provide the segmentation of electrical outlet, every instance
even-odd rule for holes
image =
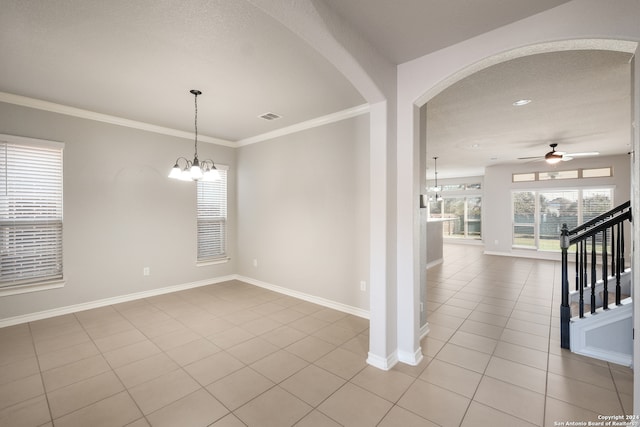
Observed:
[[[257,259],[253,259],[253,265],[254,267],[258,267],[258,261]]]
[[[362,291],[366,291],[366,281],[360,281],[360,290]]]
[[[148,267],[144,267],[143,270],[143,275],[145,276],[149,276],[150,274],[150,268]]]

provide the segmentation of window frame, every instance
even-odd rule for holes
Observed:
[[[205,266],[227,262],[229,260],[227,248],[228,238],[228,173],[229,167],[226,165],[216,165],[222,179],[213,182],[203,181],[197,181],[196,186],[196,266]],[[220,224],[222,241],[213,243],[214,247],[218,246],[222,247],[222,252],[212,255],[202,255],[208,253],[207,247],[211,248],[212,243],[203,240],[204,233],[200,227],[207,225],[206,229],[211,230],[216,229],[210,225]],[[224,185],[224,195],[223,199],[218,196],[213,195],[209,203],[224,202],[222,206],[217,206],[205,205],[201,197],[202,191],[205,191],[204,187],[208,186],[215,190],[222,182]],[[222,215],[202,215],[203,212],[216,208],[221,210]],[[209,239],[214,236],[208,235]],[[211,233],[215,234],[215,230]]]
[[[463,235],[456,235],[446,232],[447,227],[449,227],[448,221],[443,221],[443,238],[458,241],[483,241],[482,228],[483,219],[482,208],[482,204],[483,196],[480,190],[476,190],[464,192],[460,191],[452,191],[445,193],[443,192],[440,200],[428,200],[427,205],[427,219],[443,219],[445,214],[445,201],[452,199],[461,199],[464,206],[464,210],[462,218]],[[481,211],[480,220],[469,220],[469,199],[479,199],[479,203]],[[478,235],[472,235],[469,231],[469,222],[479,222],[480,226],[480,231]],[[434,213],[441,216],[434,217],[432,211],[434,206],[438,207],[440,213]]]
[[[53,165],[53,170],[58,179],[51,185],[51,175],[47,174],[47,190],[37,194],[37,197],[47,201],[49,215],[38,215],[36,206],[36,215],[34,219],[34,211],[22,218],[12,212],[11,206],[21,206],[21,200],[27,200],[23,193],[16,197],[5,196],[4,201],[0,202],[0,222],[4,228],[28,223],[49,225],[55,230],[53,239],[46,235],[47,242],[53,244],[56,249],[55,256],[45,256],[47,268],[42,268],[42,272],[49,270],[53,274],[34,275],[23,278],[17,277],[5,280],[0,280],[0,296],[4,296],[64,287],[65,283],[64,274],[64,208],[63,204],[64,186],[64,143],[60,142],[9,135],[0,134],[0,145],[4,157],[0,166],[1,179],[5,186],[5,192],[9,187],[11,178],[9,174],[11,168],[19,168],[20,164],[12,166],[7,164],[11,145],[17,151],[21,150],[31,151],[28,162],[38,158],[34,154],[39,149],[59,152],[51,156],[59,158]],[[5,244],[0,240],[0,252],[9,253],[20,249],[18,245]],[[14,185],[18,190],[24,184],[14,179]],[[47,251],[39,245],[32,245],[41,251],[40,256]],[[9,229],[6,240],[10,240],[11,229]],[[43,154],[43,160],[50,156]],[[51,205],[55,214],[51,215]],[[32,269],[36,274],[38,269]],[[37,180],[33,180],[37,185]]]
[[[541,215],[540,198],[541,193],[557,193],[571,191],[577,191],[577,201],[576,216],[578,225],[584,222],[584,211],[583,207],[584,199],[584,192],[591,191],[599,191],[606,190],[610,191],[611,207],[615,206],[615,186],[609,185],[602,185],[600,186],[570,187],[550,188],[534,188],[512,189],[511,194],[511,247],[515,249],[534,250],[540,252],[559,252],[559,250],[545,249],[540,249],[540,219]],[[535,203],[534,212],[534,221],[532,224],[528,223],[516,223],[515,219],[514,198],[516,193],[522,193],[527,192],[533,193]],[[533,226],[534,230],[534,246],[518,245],[514,244],[514,231],[516,226]]]

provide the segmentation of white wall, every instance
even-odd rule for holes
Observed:
[[[17,295],[0,297],[0,320],[27,314],[85,303],[97,300],[221,277],[231,274],[235,271],[235,150],[206,143],[199,146],[200,158],[213,158],[217,163],[229,165],[229,246],[230,262],[214,266],[196,267],[196,199],[195,184],[167,179],[167,174],[178,156],[193,156],[193,141],[8,104],[0,103],[0,133],[64,142],[64,275],[67,283],[64,288]],[[150,267],[150,276],[143,276],[143,267]]]
[[[369,309],[369,294],[361,291],[359,283],[362,279],[368,283],[369,231],[368,215],[369,197],[369,116],[365,115],[238,149],[238,249],[237,272],[245,277],[364,310]]]
[[[538,252],[512,249],[512,218],[511,195],[512,190],[564,188],[591,188],[601,186],[614,186],[614,207],[630,199],[630,171],[628,155],[575,159],[566,163],[561,163],[556,167],[548,165],[544,162],[535,162],[518,165],[502,165],[492,166],[485,169],[483,197],[483,238],[485,251],[492,253],[511,254],[518,254],[530,256],[537,256]],[[606,167],[613,166],[613,176],[609,178],[600,178],[555,180],[512,183],[512,173],[521,173],[543,171]],[[555,259],[559,259],[559,253],[547,254]]]

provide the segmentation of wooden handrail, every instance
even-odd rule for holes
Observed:
[[[573,229],[569,230],[569,235],[577,234],[584,229],[588,228],[605,220],[619,212],[631,207],[630,206],[630,200],[596,217],[578,226]]]
[[[600,232],[626,220],[632,221],[631,211],[629,210],[620,215],[618,215],[588,230],[583,233],[570,238],[569,243],[571,245],[588,238],[596,235]],[[571,235],[571,231],[569,231],[569,235]]]

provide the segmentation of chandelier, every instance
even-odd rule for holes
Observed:
[[[190,93],[194,95],[195,109],[195,141],[194,145],[195,151],[193,162],[184,157],[178,157],[168,176],[171,178],[186,181],[216,181],[221,177],[213,161],[209,159],[201,161],[198,158],[198,139],[197,116],[198,111],[197,106],[197,97],[203,93],[198,90],[191,90]],[[185,167],[179,166],[181,162]]]

